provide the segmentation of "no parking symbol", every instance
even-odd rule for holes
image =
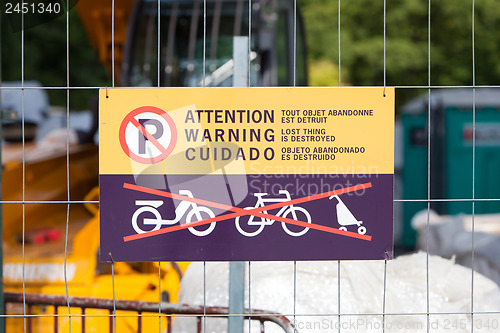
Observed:
[[[166,112],[159,108],[150,106],[144,106],[133,110],[124,118],[120,126],[119,133],[119,138],[122,149],[130,158],[137,162],[145,164],[153,164],[161,161],[171,154],[175,146],[177,139],[177,133],[174,121]]]

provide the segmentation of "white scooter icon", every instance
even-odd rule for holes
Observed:
[[[175,218],[171,220],[162,219],[160,212],[157,209],[165,203],[161,200],[136,200],[135,202],[137,206],[142,206],[134,212],[132,219],[132,225],[134,229],[138,234],[161,229],[161,225],[172,225],[180,221],[187,211],[186,220],[186,224],[201,221],[205,219],[216,217],[213,211],[206,207],[200,206],[193,202],[181,201],[175,211]],[[206,230],[198,230],[193,227],[189,227],[188,230],[193,234],[197,236],[205,236],[211,233],[215,229],[216,222],[211,222]],[[179,190],[179,194],[191,198],[195,198],[190,190]],[[143,226],[150,225],[155,226],[150,230],[144,230],[138,225],[141,221]],[[140,218],[140,215],[147,212],[153,214],[155,218],[144,217]],[[195,228],[204,228],[207,226],[199,226]]]

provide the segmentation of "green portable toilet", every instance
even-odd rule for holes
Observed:
[[[403,199],[412,200],[428,199],[428,168],[430,172],[430,199],[448,199],[431,203],[431,208],[441,214],[472,214],[473,180],[473,127],[474,123],[473,106],[475,104],[475,161],[474,198],[479,199],[500,199],[500,89],[490,88],[476,88],[475,93],[469,88],[432,90],[430,96],[427,94],[408,103],[402,108],[403,146],[402,192]],[[411,218],[419,211],[427,208],[427,202],[403,202],[403,221],[401,245],[414,248],[416,240],[416,233],[411,226]],[[500,201],[480,201],[475,203],[474,212],[479,214],[500,212]],[[430,163],[428,163],[428,115],[430,109]]]

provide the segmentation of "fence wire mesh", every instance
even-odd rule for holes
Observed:
[[[74,195],[74,174],[82,171],[74,168],[73,144],[70,106],[72,93],[81,90],[94,90],[106,87],[98,86],[73,85],[70,78],[71,48],[70,8],[66,5],[65,19],[66,23],[65,84],[44,87],[27,85],[27,77],[33,78],[25,64],[26,57],[33,56],[25,51],[25,20],[22,14],[22,28],[15,38],[20,38],[21,52],[21,75],[19,83],[11,86],[1,85],[2,92],[13,90],[20,91],[21,147],[20,151],[21,169],[21,193],[16,197],[2,198],[3,210],[20,209],[22,225],[20,244],[22,253],[13,253],[4,245],[4,273],[12,274],[5,265],[6,255],[12,255],[21,260],[19,284],[9,284],[10,274],[5,281],[4,293],[15,290],[22,293],[21,299],[4,299],[9,304],[2,317],[7,319],[6,332],[46,331],[48,323],[38,321],[39,327],[33,327],[32,320],[41,319],[66,319],[65,331],[76,332],[83,331],[92,323],[75,324],[82,318],[109,318],[109,325],[99,322],[99,330],[116,332],[126,329],[116,322],[121,318],[152,318],[157,322],[156,329],[161,333],[166,329],[166,318],[198,318],[193,330],[205,332],[217,331],[221,326],[211,326],[210,321],[233,315],[256,319],[260,324],[263,317],[286,317],[295,326],[291,329],[301,332],[330,331],[411,331],[420,332],[443,331],[497,331],[500,318],[500,308],[498,303],[490,303],[475,292],[479,288],[482,292],[485,280],[475,272],[477,239],[476,235],[477,204],[493,204],[500,201],[500,197],[477,197],[476,187],[478,172],[483,172],[484,164],[493,163],[492,169],[499,169],[494,160],[477,160],[477,90],[489,88],[500,88],[495,84],[476,85],[476,62],[482,62],[481,58],[476,58],[475,1],[471,2],[470,12],[459,15],[469,15],[471,22],[470,50],[472,57],[470,68],[472,80],[469,85],[433,85],[431,77],[440,73],[431,72],[432,36],[433,29],[440,29],[439,22],[433,22],[431,10],[433,1],[428,0],[427,25],[427,84],[403,85],[388,80],[386,68],[392,64],[387,62],[387,7],[399,5],[393,1],[383,1],[383,57],[380,61],[383,80],[382,85],[371,85],[375,87],[393,86],[398,90],[425,90],[427,120],[425,124],[426,197],[395,197],[394,202],[395,212],[414,205],[426,204],[423,233],[427,235],[419,246],[426,254],[418,256],[415,262],[407,262],[406,265],[417,265],[422,274],[414,279],[424,278],[415,289],[400,295],[397,274],[404,274],[406,269],[413,272],[408,266],[395,264],[387,260],[376,263],[332,261],[319,264],[300,262],[276,263],[272,266],[290,275],[278,281],[289,296],[271,303],[280,305],[280,316],[273,312],[258,312],[253,302],[267,292],[262,283],[254,284],[255,279],[261,279],[266,263],[250,262],[246,263],[246,314],[229,314],[212,309],[221,298],[216,294],[223,292],[213,283],[225,269],[218,270],[218,264],[203,262],[199,268],[201,273],[197,282],[202,295],[201,299],[192,298],[203,306],[195,313],[182,312],[178,309],[166,311],[162,286],[164,273],[161,268],[167,263],[158,262],[154,273],[158,283],[150,288],[157,293],[157,309],[140,309],[134,314],[119,312],[123,305],[116,295],[128,295],[131,284],[116,284],[117,271],[122,272],[123,268],[110,257],[109,278],[105,287],[109,292],[100,294],[110,297],[109,313],[93,313],[85,310],[90,304],[84,304],[79,311],[74,306],[74,296],[82,296],[82,290],[72,295],[72,287],[69,282],[74,274],[72,266],[75,262],[68,262],[69,253],[75,250],[71,243],[74,232],[71,217],[77,207],[99,204],[96,198]],[[442,126],[433,122],[435,110],[433,96],[446,89],[465,89],[471,93],[470,115],[471,143],[471,191],[470,196],[460,196],[438,197],[432,190],[434,178],[442,175],[434,175],[433,161],[436,157],[433,132],[434,126]],[[27,125],[25,120],[26,94],[32,91],[53,91],[65,93],[64,157],[55,162],[64,165],[65,188],[62,197],[46,200],[31,191],[33,171],[30,145],[27,141]],[[47,309],[52,303],[30,303],[28,291],[43,290],[40,286],[29,288],[26,283],[33,283],[31,276],[33,272],[27,259],[32,259],[33,252],[26,253],[27,244],[34,241],[27,227],[34,222],[27,220],[27,215],[33,205],[40,205],[43,211],[53,212],[52,206],[62,207],[65,222],[62,235],[63,243],[62,281],[66,312],[59,303],[60,311]],[[439,267],[448,264],[434,261],[429,253],[436,238],[431,238],[434,204],[451,203],[467,207],[464,211],[470,211],[470,231],[473,236],[456,241],[470,242],[467,262],[471,270],[460,270],[454,278],[450,275],[444,278],[436,275]],[[101,19],[103,24],[110,24],[111,54],[109,87],[117,87],[115,32],[117,9],[121,1],[110,0],[111,11]],[[342,49],[343,16],[341,0],[324,3],[326,7],[338,5],[338,30],[329,32],[337,35],[338,45],[324,45],[325,49],[338,47],[338,86],[343,86]],[[156,84],[151,84],[152,88],[161,87],[161,79],[167,69],[161,62],[162,42],[168,32],[158,19],[156,23]],[[205,86],[208,48],[207,4],[208,0],[195,0],[201,12],[203,36],[202,47],[202,86]],[[289,86],[298,87],[298,58],[297,0],[293,0],[292,82]],[[324,290],[326,300],[313,299],[306,289],[315,287],[307,280],[308,274],[318,274],[335,286],[335,290]],[[468,300],[458,299],[450,301],[443,298],[454,296],[449,294],[440,295],[436,290],[456,285],[457,280],[469,281],[470,289],[461,292],[468,294]],[[247,0],[249,49],[252,53],[252,36],[256,33],[252,26],[252,11],[260,2]],[[353,297],[359,297],[351,291],[360,288],[366,293],[368,308],[352,307]],[[249,320],[244,329],[249,332],[258,331],[262,328]],[[249,54],[248,86],[254,86],[251,58]],[[162,9],[162,0],[144,2],[152,5],[159,14]],[[44,304],[37,313],[31,313],[30,304]],[[362,266],[369,266],[368,275],[353,277],[349,274],[363,274]],[[436,305],[454,301],[462,303],[454,307]],[[377,281],[365,289],[356,283],[367,283],[371,280]],[[409,303],[418,302],[423,296],[424,302],[414,307],[405,307]],[[401,216],[395,214],[396,224],[402,224]],[[22,320],[22,325],[12,324],[14,319]],[[4,196],[8,190],[5,185],[9,180],[4,178]],[[494,304],[498,306],[485,307],[480,304]],[[306,301],[312,303],[311,307],[303,306]],[[58,331],[58,324],[53,325],[53,331]],[[23,304],[16,309],[14,302]],[[481,31],[489,35],[495,31]],[[97,293],[85,295],[94,298]],[[3,169],[7,170],[9,166],[4,163]],[[236,1],[240,6],[246,1]],[[139,323],[134,329],[141,330]],[[40,53],[48,51],[41,48]],[[414,298],[408,297],[413,292]],[[490,9],[497,11],[498,7]],[[54,164],[53,168],[61,166]]]

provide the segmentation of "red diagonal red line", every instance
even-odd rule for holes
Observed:
[[[124,241],[126,242],[172,232],[224,220],[228,220],[240,216],[251,215],[309,228],[331,233],[363,240],[371,241],[372,236],[368,235],[362,235],[354,232],[344,231],[338,229],[317,224],[304,222],[264,213],[262,211],[270,210],[286,206],[324,198],[329,196],[342,194],[372,187],[371,182],[366,183],[313,195],[276,203],[261,207],[257,207],[252,209],[246,209],[213,202],[201,199],[193,198],[164,191],[147,188],[132,184],[124,183],[124,188],[154,195],[187,201],[206,206],[236,212],[234,213],[222,215],[200,221],[187,224],[178,225],[144,233],[125,236]]]

